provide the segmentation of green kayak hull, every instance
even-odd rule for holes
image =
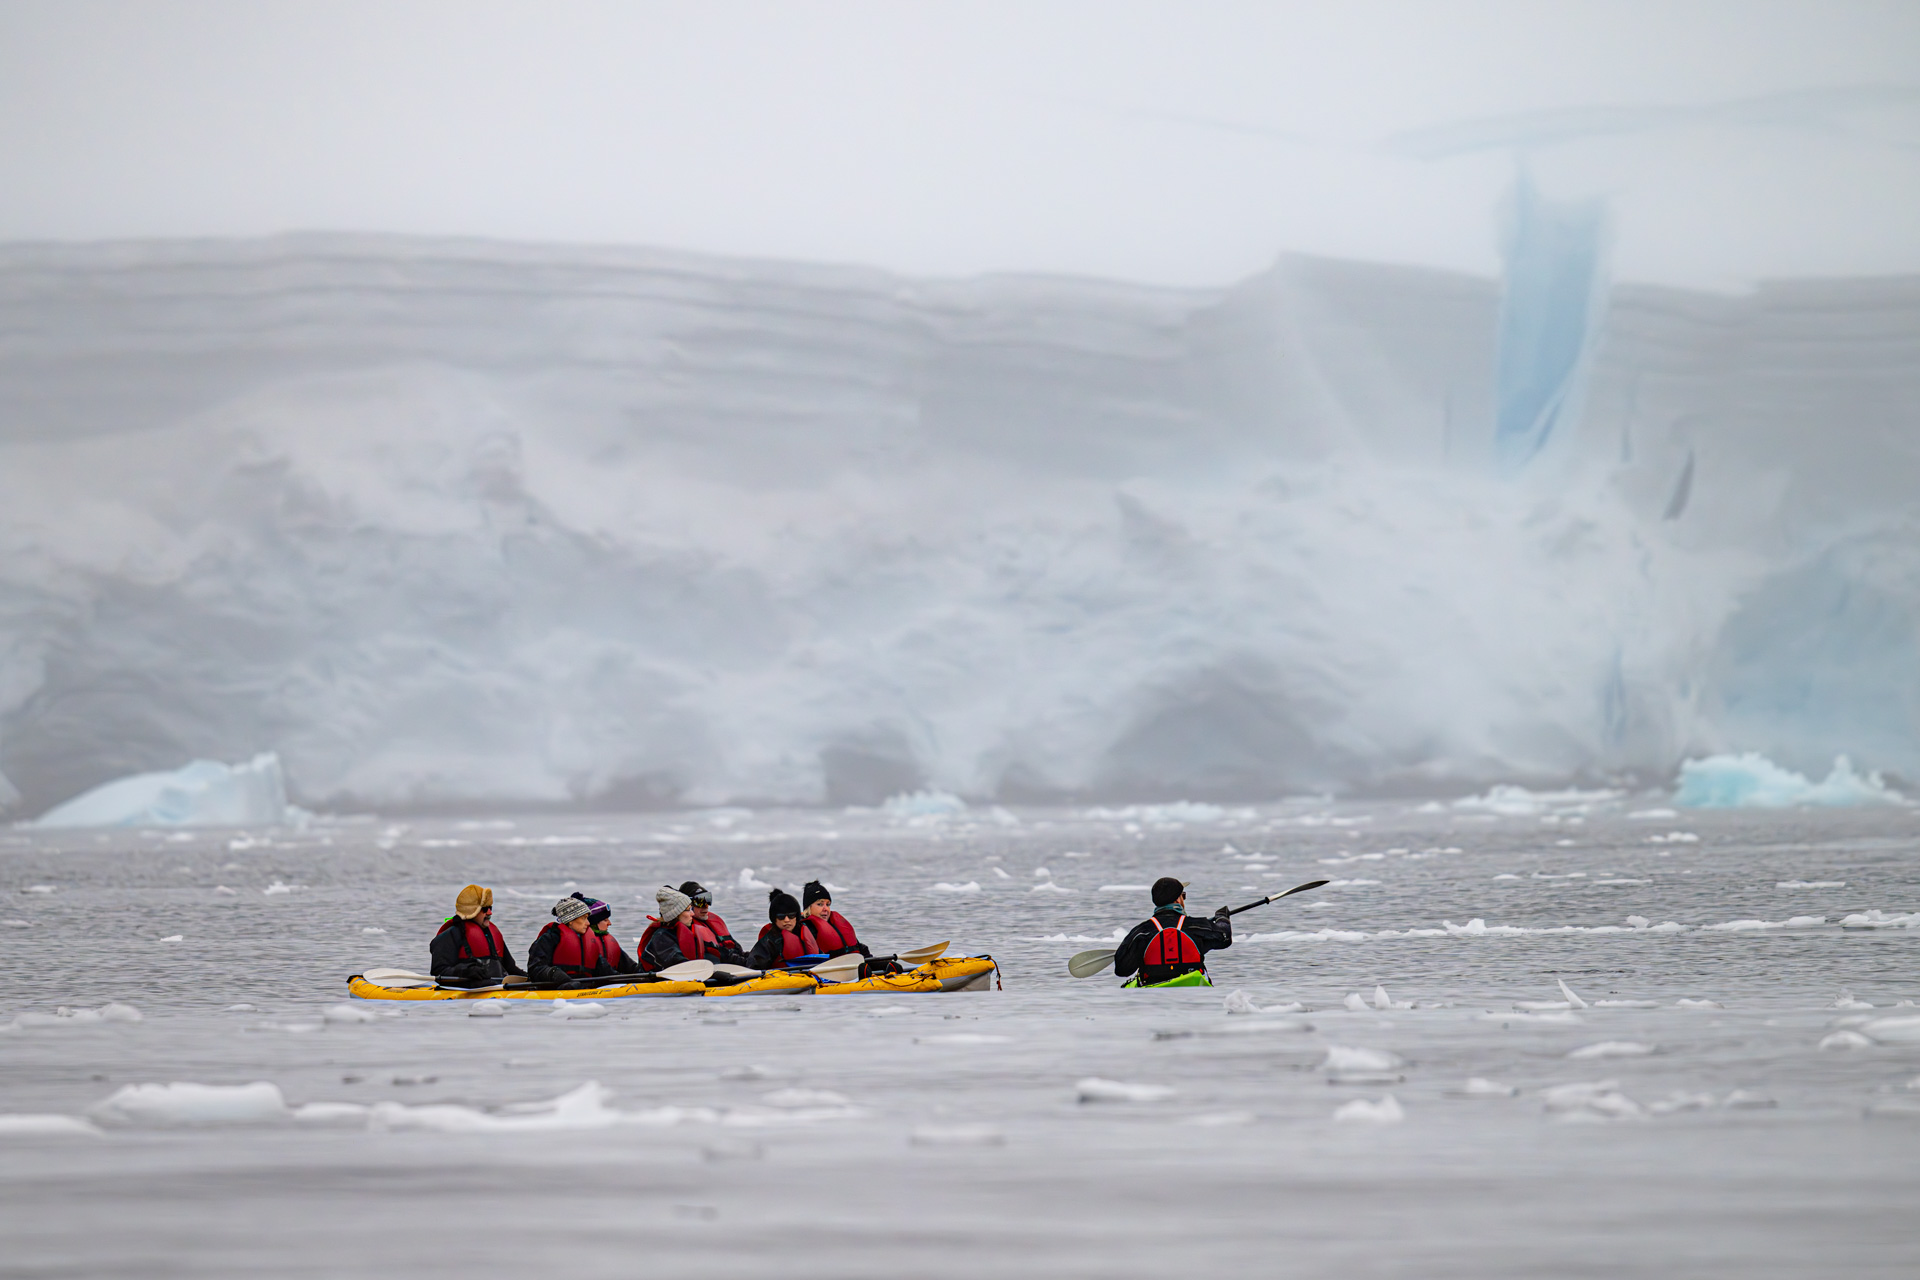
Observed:
[[[1193,972],[1157,983],[1145,984],[1140,982],[1137,975],[1124,984],[1124,988],[1154,989],[1188,987],[1209,987],[1213,985],[1208,975],[1203,972]]]

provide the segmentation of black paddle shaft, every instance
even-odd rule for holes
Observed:
[[[1227,915],[1231,916],[1270,903],[1294,894],[1324,886],[1331,882],[1324,879],[1299,885],[1282,893],[1273,895],[1242,906],[1228,909]]]

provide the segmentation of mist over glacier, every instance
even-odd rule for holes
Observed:
[[[1293,256],[1234,288],[1176,290],[1052,276],[922,281],[871,271],[631,250],[311,235],[267,240],[0,247],[0,767],[30,814],[121,774],[278,751],[293,799],[316,805],[867,803],[922,786],[995,799],[1269,797],[1296,791],[1455,791],[1495,782],[1668,775],[1687,754],[1750,750],[1819,776],[1840,752],[1861,768],[1920,775],[1919,280],[1799,281],[1735,297],[1616,285],[1602,307],[1550,269],[1538,302],[1566,332],[1542,344],[1543,384],[1507,364],[1518,305],[1492,278]]]

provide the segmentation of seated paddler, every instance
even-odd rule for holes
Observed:
[[[679,885],[679,891],[689,897],[693,914],[692,927],[701,940],[705,956],[719,963],[746,964],[746,954],[733,937],[724,919],[712,910],[713,891],[691,880]]]
[[[588,898],[577,891],[572,896],[587,903],[589,928],[598,940],[603,958],[613,973],[636,974],[642,971],[635,957],[625,953],[611,926],[612,907],[605,902]]]
[[[655,893],[660,913],[655,917],[649,917],[649,924],[637,942],[638,961],[643,971],[654,972],[690,960],[716,958],[708,954],[701,937],[694,927],[691,897],[672,886],[663,886]]]
[[[552,909],[553,920],[544,926],[530,948],[527,970],[532,982],[543,985],[566,985],[576,980],[615,973],[589,923],[590,905],[580,898],[570,896],[559,900]]]
[[[762,927],[755,944],[745,962],[750,967],[764,971],[784,968],[801,957],[822,954],[817,940],[802,919],[800,904],[791,894],[776,888],[769,893],[769,923]]]
[[[817,941],[820,949],[831,957],[856,952],[868,958],[872,955],[870,948],[860,942],[849,922],[834,909],[830,892],[820,880],[807,882],[803,888],[802,903],[807,925]]]
[[[1190,973],[1205,973],[1204,953],[1229,947],[1232,942],[1231,922],[1227,907],[1220,908],[1210,920],[1190,917],[1186,912],[1185,884],[1177,879],[1163,876],[1152,885],[1153,914],[1129,933],[1114,955],[1114,973],[1123,979],[1138,974],[1138,985],[1148,986]]]
[[[501,983],[507,975],[525,976],[508,949],[500,931],[492,922],[493,892],[488,888],[469,884],[457,893],[454,914],[443,921],[430,944],[430,973],[445,985],[490,986]]]

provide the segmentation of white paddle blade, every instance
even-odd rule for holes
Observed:
[[[666,967],[656,972],[659,978],[671,981],[686,981],[703,982],[715,972],[714,962],[703,959],[697,959]]]
[[[831,982],[847,981],[857,976],[864,962],[864,957],[855,952],[847,955],[833,958],[813,966],[806,971],[817,977]]]
[[[716,963],[713,968],[714,974],[733,977],[754,978],[762,976],[762,971],[746,966],[724,963]]]
[[[1110,967],[1118,951],[1111,949],[1097,949],[1078,953],[1069,959],[1068,968],[1071,975],[1076,978],[1085,978],[1104,971]]]
[[[431,983],[437,981],[432,976],[402,969],[386,968],[364,969],[360,976],[371,982],[385,984],[394,979],[409,979],[425,981]]]
[[[949,948],[951,942],[943,942],[936,944],[932,944],[901,953],[896,958],[902,964],[908,967],[916,967],[938,958]]]

